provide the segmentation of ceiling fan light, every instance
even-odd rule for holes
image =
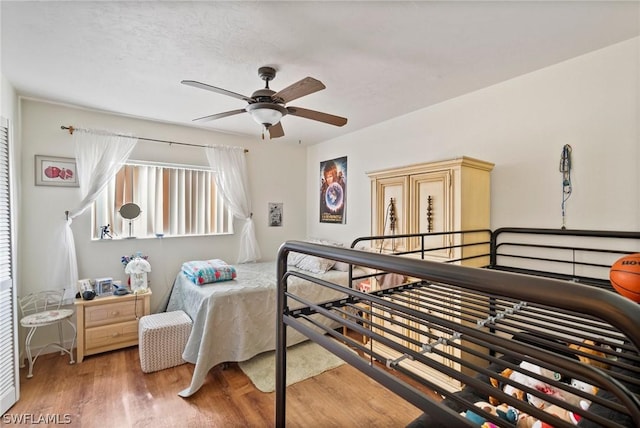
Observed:
[[[257,123],[268,128],[278,123],[280,120],[287,112],[284,107],[277,104],[267,103],[254,103],[247,106],[246,109]]]

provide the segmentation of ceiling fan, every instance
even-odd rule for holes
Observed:
[[[248,112],[256,122],[264,126],[269,132],[270,138],[276,138],[284,136],[284,132],[280,119],[288,114],[337,126],[343,126],[348,122],[345,118],[321,112],[292,106],[285,106],[286,103],[312,93],[325,89],[325,84],[309,76],[277,92],[269,89],[269,82],[275,78],[276,70],[271,67],[260,67],[258,71],[259,76],[266,82],[265,88],[256,90],[250,97],[192,80],[184,80],[180,83],[190,86],[237,98],[245,101],[249,104],[244,108],[206,116],[194,119],[198,123],[222,118],[242,113]]]

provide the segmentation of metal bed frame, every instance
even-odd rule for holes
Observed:
[[[571,427],[575,425],[492,386],[489,379],[519,389],[529,396],[572,412],[583,419],[578,426],[640,426],[640,306],[612,291],[608,281],[608,269],[615,260],[625,254],[640,252],[640,232],[574,231],[547,229],[505,228],[492,232],[484,230],[453,232],[451,242],[460,249],[466,246],[487,248],[470,257],[482,261],[480,268],[460,266],[469,259],[453,257],[445,263],[430,260],[429,253],[439,249],[425,248],[399,254],[389,254],[296,241],[285,242],[280,248],[277,263],[278,283],[276,365],[276,426],[286,426],[286,327],[294,328],[424,412],[434,426],[477,426],[460,413],[469,409],[497,426],[514,427],[513,423],[474,406],[475,399],[493,397],[523,415],[527,414],[555,427]],[[364,293],[354,287],[347,288],[286,268],[288,252],[297,252],[368,268],[368,275],[352,277],[352,284],[388,273],[401,274],[406,280],[400,285]],[[328,302],[310,302],[287,291],[287,278],[297,276],[321,286],[343,291],[344,298]],[[570,402],[541,392],[520,379],[507,377],[504,367],[546,384],[565,397],[569,394],[577,400]],[[420,240],[424,235],[361,237],[353,242],[352,248],[368,242],[369,248],[378,249],[380,240],[405,237]],[[462,390],[446,388],[424,375],[424,371],[440,373],[460,383]],[[364,338],[360,342],[340,329],[323,328],[316,320],[325,316]],[[575,389],[567,380],[576,379],[599,388],[596,394]],[[520,366],[523,361],[557,374],[553,379]],[[578,399],[592,402],[587,411],[577,404]],[[443,401],[433,399],[424,388],[439,394]],[[472,240],[461,239],[466,233],[475,236]],[[381,352],[374,344],[392,352]]]

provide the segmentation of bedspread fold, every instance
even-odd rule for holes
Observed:
[[[199,285],[236,279],[237,275],[235,267],[227,264],[227,263],[219,259],[211,259],[213,260],[197,261],[191,261],[183,263],[181,270],[184,275],[192,282],[197,285]]]

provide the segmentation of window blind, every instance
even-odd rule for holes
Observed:
[[[12,232],[11,203],[9,133],[8,121],[0,117],[0,414],[4,414],[18,399],[18,387],[17,340],[16,300],[14,284]]]

